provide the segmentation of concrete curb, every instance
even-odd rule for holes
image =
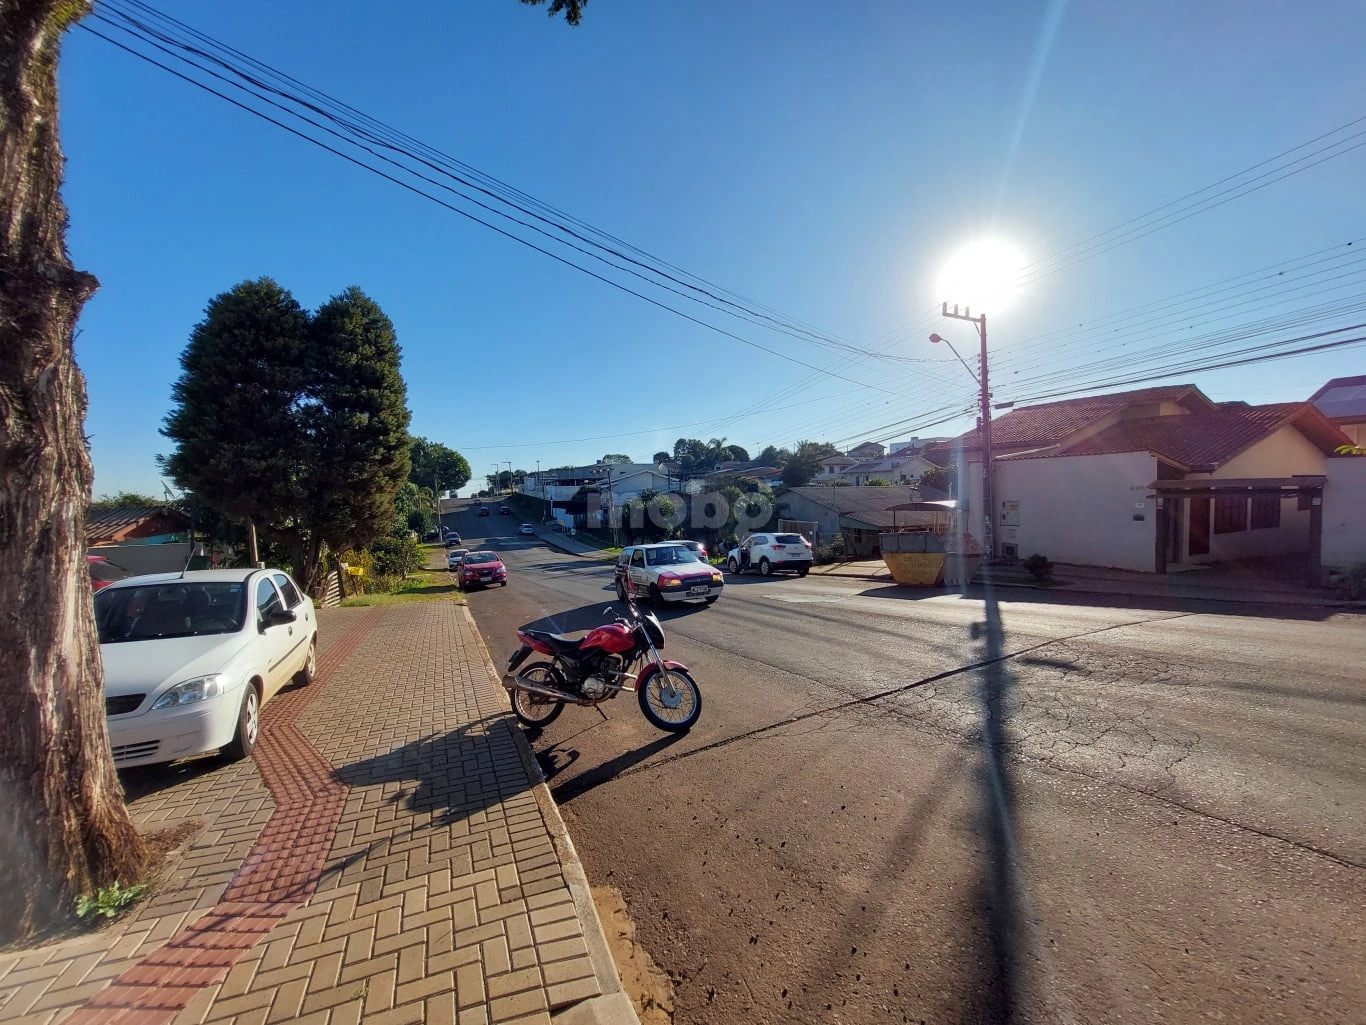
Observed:
[[[640,1025],[638,1016],[624,990],[581,862],[530,745],[520,729],[509,723],[526,771],[535,782],[532,790],[552,838],[581,923],[601,995],[578,1003],[553,1016],[551,1021],[567,1025]],[[501,684],[497,669],[467,605],[461,605],[462,610],[476,638],[488,672],[490,685],[505,699],[506,691]]]

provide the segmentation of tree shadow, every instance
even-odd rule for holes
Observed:
[[[509,772],[498,767],[521,759],[510,719],[501,713],[468,722],[449,732],[424,736],[394,749],[342,766],[334,771],[335,778],[352,789],[399,785],[387,799],[416,817],[415,829],[424,824],[440,828],[468,819],[530,789],[533,782],[526,772]]]

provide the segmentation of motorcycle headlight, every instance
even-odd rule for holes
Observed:
[[[222,674],[211,674],[182,682],[170,688],[157,699],[152,706],[154,710],[190,704],[221,695],[228,687],[228,678]]]

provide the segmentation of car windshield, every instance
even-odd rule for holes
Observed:
[[[800,544],[804,543],[803,539],[800,535],[794,534],[779,534],[775,536],[775,543],[782,544]]]
[[[464,562],[471,564],[497,563],[499,559],[497,555],[493,553],[473,553],[466,556]]]
[[[247,596],[244,582],[204,582],[172,581],[166,583],[106,588],[95,596],[95,611],[100,644],[236,632],[243,627],[247,611]]]
[[[694,552],[688,548],[680,545],[672,545],[664,548],[648,550],[646,554],[648,565],[665,565],[687,563],[694,563],[698,561]]]

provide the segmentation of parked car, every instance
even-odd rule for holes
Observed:
[[[460,535],[453,530],[444,537],[443,546],[448,549],[460,546],[462,542]]]
[[[499,511],[501,515],[511,515],[511,510],[507,505],[501,506]]]
[[[693,552],[700,562],[708,563],[708,551],[705,545],[700,542],[689,539],[680,539],[667,542],[666,543],[684,546]]]
[[[535,535],[535,529],[533,525],[529,523],[522,523],[519,529],[519,534],[524,535]]]
[[[492,551],[472,551],[465,556],[458,571],[459,584],[463,590],[475,586],[487,586],[496,583],[506,587],[507,581],[507,569],[498,554]]]
[[[454,571],[458,569],[465,556],[471,551],[467,548],[456,548],[448,552],[447,557],[448,570]]]
[[[316,675],[316,623],[313,603],[287,574],[277,569],[236,569],[136,576],[108,585],[95,596],[94,607],[102,660],[107,721],[115,765],[120,768],[161,763],[218,750],[229,760],[246,759],[257,744],[262,706],[289,682],[308,685]]]
[[[699,561],[694,552],[683,544],[665,543],[630,546],[624,549],[618,559],[615,570],[615,582],[618,600],[645,599],[656,605],[671,602],[714,603],[722,592],[724,581],[721,572]]]
[[[790,571],[802,576],[807,575],[813,563],[812,544],[800,535],[792,533],[757,533],[749,536],[736,548],[729,553],[727,559],[727,571],[734,574],[755,570],[766,576],[779,571]]]
[[[126,569],[111,562],[105,556],[87,555],[87,561],[93,590],[97,592],[121,580],[128,578],[131,574]]]

